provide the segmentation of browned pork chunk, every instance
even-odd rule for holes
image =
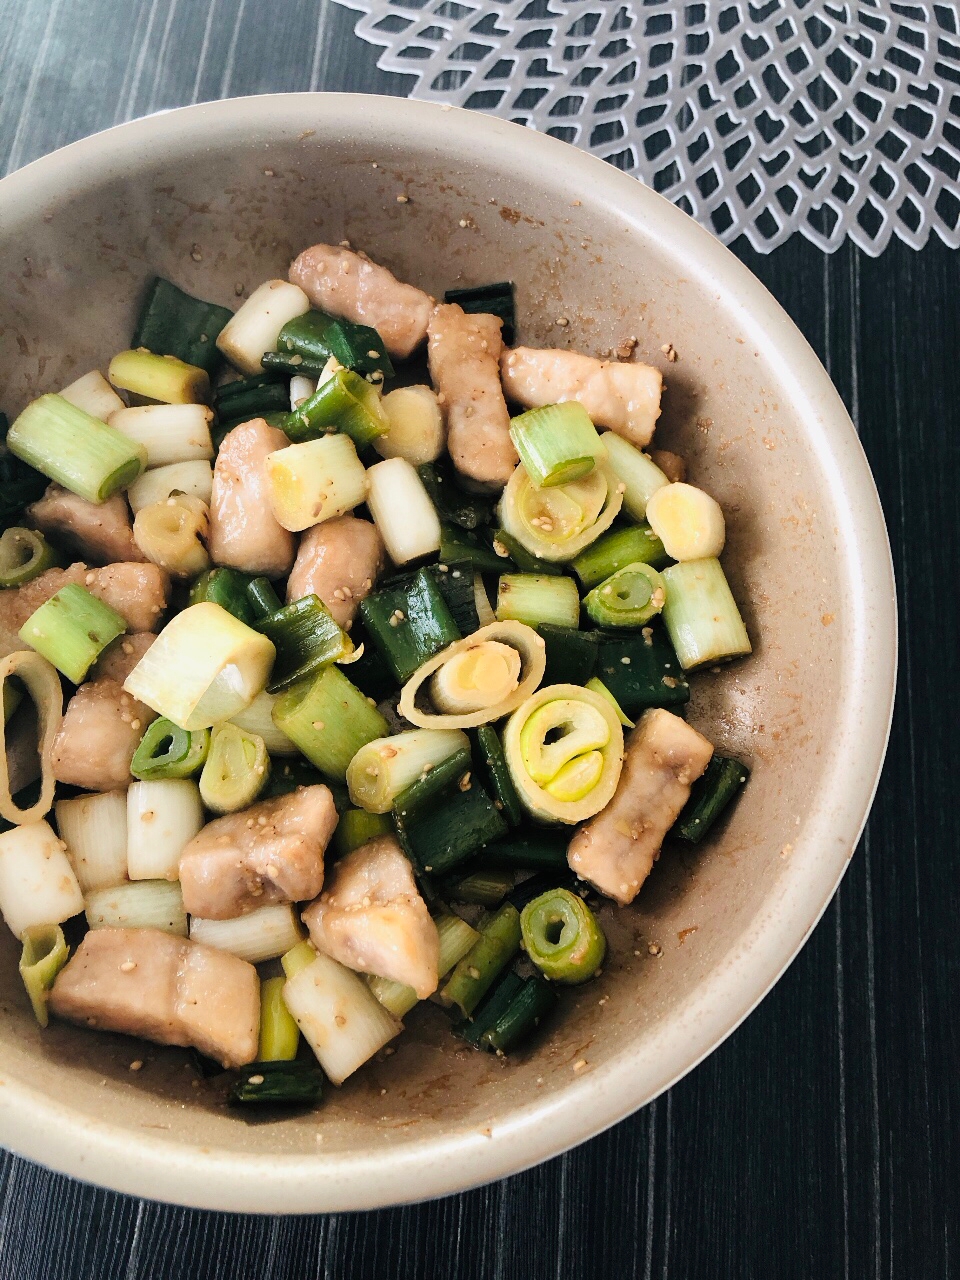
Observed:
[[[369,594],[384,564],[384,546],[379,532],[371,522],[347,514],[321,523],[307,530],[302,537],[296,559],[287,584],[287,602],[292,602],[312,593],[318,596],[341,627],[349,631],[361,601]]]
[[[117,679],[103,678],[82,684],[69,702],[53,745],[52,766],[55,778],[60,782],[90,791],[106,791],[124,788],[133,781],[129,766],[135,751],[147,727],[156,717],[156,713],[124,691]]]
[[[312,785],[210,822],[186,846],[180,859],[180,880],[186,911],[206,919],[231,919],[270,903],[305,901],[318,896],[323,884],[325,850],[338,819],[331,791],[325,785]]]
[[[236,427],[226,435],[217,456],[212,487],[208,549],[213,563],[271,577],[287,575],[293,563],[296,546],[294,535],[277,523],[268,500],[265,461],[269,454],[291,443],[281,430],[268,425],[263,419],[254,419]]]
[[[518,347],[503,353],[501,360],[501,376],[507,398],[527,407],[536,407],[573,400],[579,402],[597,427],[611,429],[639,448],[649,443],[659,416],[662,380],[659,370],[643,364],[604,361],[567,350]]]
[[[683,719],[659,707],[645,712],[627,739],[623,767],[616,793],[608,806],[579,830],[568,847],[568,864],[582,878],[593,884],[600,892],[624,905],[632,901],[650,872],[664,838],[689,797],[691,784],[703,773],[713,753],[713,746]]]
[[[70,548],[90,563],[103,565],[119,561],[142,562],[146,559],[133,539],[131,513],[124,494],[115,494],[101,505],[91,502],[53,483],[47,489],[41,499],[26,509],[27,522]]]
[[[259,1022],[259,981],[254,966],[228,953],[151,928],[105,928],[88,931],[74,955],[57,977],[49,1002],[50,1011],[57,1016],[92,1028],[130,1034],[161,1044],[192,1046],[229,1069],[242,1066],[257,1058]]]
[[[412,987],[421,1000],[432,994],[438,986],[439,938],[435,925],[415,884],[411,866],[394,837],[384,836],[370,841],[335,863],[325,892],[302,915],[316,947],[351,969],[388,978]]]
[[[430,296],[413,286],[398,281],[389,270],[373,262],[364,255],[346,247],[318,244],[301,252],[290,268],[289,279],[305,292],[313,305],[323,311],[376,329],[391,355],[404,359],[424,340],[434,303]]]

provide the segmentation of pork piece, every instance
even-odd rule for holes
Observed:
[[[129,633],[123,635],[109,645],[102,653],[88,674],[88,679],[92,681],[110,679],[122,684],[137,665],[157,637],[151,633]]]
[[[504,352],[501,358],[501,377],[507,398],[526,407],[535,407],[574,400],[579,402],[597,427],[611,429],[636,447],[643,448],[652,438],[660,410],[662,378],[658,369],[639,363],[624,363],[604,361],[566,350],[519,348]]]
[[[456,304],[437,305],[430,322],[428,355],[430,374],[446,416],[448,450],[457,470],[479,487],[499,489],[507,483],[519,460],[509,433],[510,419],[500,382],[499,359],[503,348],[500,318],[485,314],[467,314]]]
[[[645,712],[627,739],[623,767],[615,795],[607,807],[578,830],[568,848],[568,864],[582,878],[593,884],[601,893],[625,905],[633,900],[652,868],[664,838],[689,797],[691,784],[703,773],[713,753],[713,746],[683,719],[659,707]]]
[[[144,562],[146,558],[133,538],[131,513],[124,494],[116,494],[101,504],[95,504],[53,483],[47,489],[42,498],[26,509],[27,523],[54,538],[93,564],[103,565],[119,561]]]
[[[320,898],[305,910],[303,917],[315,947],[351,969],[388,978],[412,987],[421,1000],[431,995],[438,987],[439,945],[438,931],[416,886],[411,866],[394,837],[383,835],[363,845],[335,863],[328,885]]]
[[[290,441],[283,432],[270,426],[261,418],[238,425],[225,436],[216,459],[211,497],[208,548],[213,563],[271,577],[285,576],[293,564],[296,546],[294,535],[277,523],[268,500],[265,460],[271,453],[288,445]]]
[[[125,692],[119,680],[107,677],[84,683],[69,701],[53,745],[52,766],[54,777],[60,782],[91,791],[106,791],[125,788],[133,781],[130,768],[133,755],[147,727],[156,717],[157,713]]]
[[[684,458],[672,452],[664,450],[653,450],[650,454],[651,459],[654,463],[667,477],[671,483],[683,483],[686,478],[686,464]]]
[[[349,514],[317,524],[304,533],[287,585],[287,603],[292,602],[312,593],[319,597],[342,628],[350,630],[360,602],[368,595],[384,565],[384,548],[382,539],[374,524]]]
[[[237,917],[269,903],[306,901],[317,896],[323,886],[324,852],[338,820],[332,794],[325,785],[313,785],[220,818],[206,825],[184,848],[180,861],[180,880],[186,912],[207,919],[227,919]]]
[[[373,262],[364,255],[346,247],[318,244],[301,252],[290,268],[289,279],[305,292],[313,305],[322,311],[376,329],[391,356],[406,359],[425,337],[434,301],[429,295],[415,287],[398,281],[389,270]]]
[[[259,981],[254,966],[231,954],[151,928],[102,928],[89,931],[57,978],[49,999],[49,1009],[57,1016],[93,1028],[130,1034],[158,1043],[193,1047],[229,1068],[241,1067],[255,1060],[258,1047],[259,1013]]]

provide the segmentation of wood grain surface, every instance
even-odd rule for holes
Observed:
[[[9,1155],[0,1158],[0,1280],[66,1280],[344,1277],[587,1280],[943,1280],[960,1275],[960,813],[956,797],[960,562],[960,329],[956,256],[935,240],[920,254],[894,243],[878,261],[846,248],[829,259],[798,236],[771,256],[740,255],[791,313],[829,369],[861,432],[889,522],[900,592],[902,657],[898,709],[887,765],[866,834],[837,896],[806,948],[770,996],[735,1035],[669,1094],[613,1130],[557,1160],[510,1180],[439,1202],[367,1214],[273,1220],[194,1212],[126,1198],[58,1177]],[[375,52],[352,36],[352,15],[327,0],[0,0],[0,164],[11,169],[76,138],[139,114],[211,98],[307,88],[405,94],[409,81],[376,71]]]

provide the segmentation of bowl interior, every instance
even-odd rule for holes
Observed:
[[[689,717],[721,748],[749,761],[754,777],[732,817],[700,849],[667,849],[633,908],[605,911],[611,957],[600,980],[573,994],[536,1048],[504,1062],[457,1046],[439,1009],[418,1008],[393,1053],[327,1095],[321,1112],[255,1124],[226,1110],[218,1084],[198,1083],[181,1053],[60,1026],[38,1031],[17,977],[14,939],[0,936],[1,1138],[37,1159],[127,1190],[211,1206],[270,1210],[354,1207],[435,1194],[516,1169],[584,1137],[647,1100],[708,1051],[752,1006],[792,956],[831,894],[863,819],[882,754],[892,675],[890,592],[883,529],[868,473],[839,400],[795,328],[733,258],[663,201],[593,160],[507,125],[410,103],[306,95],[210,105],[123,127],[40,162],[0,185],[0,404],[12,417],[31,396],[60,387],[127,346],[145,282],[159,272],[193,293],[231,306],[311,242],[346,240],[438,296],[450,285],[516,280],[520,341],[603,354],[635,338],[638,358],[662,367],[668,389],[656,444],[685,455],[691,479],[716,495],[729,517],[725,565],[756,647],[750,660],[698,678]]]

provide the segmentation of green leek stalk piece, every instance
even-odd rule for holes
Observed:
[[[691,843],[698,843],[732,802],[749,780],[750,770],[739,760],[714,754],[702,775],[692,785],[689,799],[671,830],[671,834]]]
[[[548,624],[576,629],[579,623],[580,598],[577,587],[572,578],[561,576],[519,574],[501,576],[499,580],[496,613],[498,621],[514,620],[523,622],[532,627]]]
[[[675,707],[689,702],[690,694],[689,686],[678,659],[661,623],[656,620],[637,633],[604,634],[600,636],[596,674],[627,716],[635,719],[648,707]]]
[[[599,637],[597,632],[544,624],[537,628],[545,644],[546,666],[543,683],[547,685],[554,684],[586,684],[596,668],[599,655]]]
[[[719,561],[713,558],[681,562],[664,571],[662,576],[666,587],[666,601],[663,612],[666,628],[684,671],[751,653],[752,648],[744,623]]]
[[[452,615],[432,575],[427,570],[420,570],[411,577],[386,587],[368,596],[361,602],[360,612],[363,623],[375,646],[390,667],[399,684],[403,684],[430,658],[462,637]]]
[[[265,369],[278,369],[288,373],[317,377],[331,358],[346,369],[362,374],[380,374],[381,378],[393,376],[393,366],[382,340],[375,329],[311,310],[287,322],[280,330],[275,352],[264,353],[262,362]]]
[[[304,940],[292,948],[281,957],[281,964],[286,978],[290,978],[303,969],[309,966],[315,960],[317,952],[309,942]]]
[[[608,530],[620,512],[624,488],[604,462],[600,462],[579,479],[543,488],[537,486],[522,464],[516,468],[504,489],[498,509],[503,529],[521,544],[531,556],[555,562],[570,562]]]
[[[480,936],[466,921],[454,914],[442,914],[434,918],[439,940],[438,978],[442,979],[466,955]],[[382,1005],[396,1017],[403,1018],[419,1001],[415,991],[410,986],[377,976],[368,979],[370,989]]]
[[[262,575],[251,580],[247,586],[247,597],[256,619],[262,619],[281,610],[283,606],[270,580]]]
[[[324,778],[312,764],[297,754],[296,758],[273,760],[269,780],[260,796],[261,800],[272,798],[291,793],[300,787],[314,785],[324,782]]]
[[[297,682],[308,679],[324,668],[349,656],[354,650],[354,644],[333,618],[318,596],[311,594],[283,607],[257,622],[257,629],[269,638],[276,647],[277,655],[268,688],[269,693],[279,693]]]
[[[578,984],[594,976],[601,966],[606,953],[606,938],[595,916],[579,896],[564,888],[556,888],[543,894],[527,904],[521,913],[521,928],[524,947],[529,958],[548,979],[566,984]]]
[[[181,728],[165,717],[160,717],[151,723],[138,746],[131,761],[130,770],[135,778],[146,781],[190,778],[200,770],[207,758],[210,744],[210,731],[206,729],[190,732]]]
[[[389,727],[384,718],[335,666],[329,666],[312,681],[293,686],[282,694],[273,711],[275,723],[323,774],[341,781],[345,778],[347,767],[358,750],[371,740],[388,735]]]
[[[403,820],[411,819],[432,805],[436,797],[450,788],[454,783],[466,790],[471,760],[469,744],[467,740],[464,745],[455,749],[448,755],[437,760],[436,764],[428,770],[424,769],[419,776],[393,798],[393,810]],[[452,736],[453,731],[440,731]]]
[[[79,585],[69,583],[37,609],[25,622],[18,633],[21,640],[42,655],[75,684],[80,684],[104,648],[127,630],[126,621],[114,610]]]
[[[622,726],[629,728],[635,728],[635,722],[626,716],[616,699],[606,685],[595,676],[585,682],[584,687],[598,694],[606,699],[615,711]]]
[[[252,1064],[244,1069],[228,1094],[228,1101],[233,1105],[286,1106],[312,1106],[321,1100],[323,1076],[319,1066],[306,1062],[287,1062],[265,1061]]]
[[[289,411],[290,400],[286,381],[279,380],[276,375],[268,374],[246,378],[242,378],[222,385],[213,393],[213,406],[216,412],[218,424],[214,436],[217,447],[228,432],[241,423],[264,416],[269,421],[278,413],[284,421]]]
[[[358,447],[363,448],[387,432],[389,425],[381,406],[379,390],[358,374],[342,369],[320,384],[315,393],[286,416],[281,427],[293,443],[300,443],[317,439],[334,432],[340,432],[350,437]]]
[[[357,808],[348,810],[341,815],[332,839],[333,852],[339,857],[345,856],[369,841],[380,836],[393,834],[393,826],[389,815],[369,812]]]
[[[19,971],[30,1000],[36,1019],[42,1028],[48,1025],[47,999],[57,975],[67,962],[69,951],[62,929],[59,925],[35,925],[24,930],[22,936],[22,952],[19,964]]]
[[[6,437],[7,448],[18,458],[57,483],[93,503],[101,503],[136,480],[146,464],[146,450],[127,436],[88,414],[57,395],[47,394],[29,404],[11,426]]]
[[[260,1033],[258,1057],[260,1062],[270,1062],[291,1061],[296,1058],[300,1035],[298,1026],[287,1009],[281,992],[287,978],[278,976],[262,980],[260,1006]]]
[[[132,341],[133,349],[143,348],[157,355],[169,356],[212,373],[221,359],[215,342],[220,332],[232,316],[232,312],[226,308],[193,297],[162,277],[156,277],[148,288]]]
[[[206,602],[217,604],[245,624],[253,625],[257,616],[249,591],[252,581],[249,576],[229,567],[217,567],[201,574],[194,582],[190,590],[189,603],[193,605]]]
[[[501,528],[496,530],[493,536],[493,548],[498,557],[511,560],[517,568],[524,573],[560,575],[563,571],[562,565],[534,556],[514,537]]]
[[[648,501],[656,491],[669,483],[668,478],[653,462],[651,458],[624,439],[612,432],[605,432],[601,439],[606,448],[608,465],[624,486],[623,508],[634,520],[644,521]]]
[[[667,563],[668,558],[661,542],[647,525],[640,525],[610,532],[598,540],[576,557],[572,566],[585,588],[592,588],[626,566],[637,563],[644,563],[659,567]]]
[[[112,385],[153,401],[170,404],[208,403],[210,396],[210,380],[206,369],[189,364],[173,356],[155,354],[143,349],[123,351],[112,359],[108,368],[108,379]]]
[[[9,527],[0,536],[0,588],[14,588],[31,581],[50,568],[58,564],[58,556],[38,531],[20,527]]]
[[[214,813],[222,814],[235,812],[252,804],[269,780],[270,760],[262,737],[245,731],[230,722],[216,727],[211,737],[209,751],[199,779],[199,788],[204,805]]]
[[[518,826],[523,820],[523,809],[511,777],[498,733],[492,725],[482,725],[473,731],[480,760],[484,767],[496,806],[512,826]]]
[[[597,626],[618,628],[623,627],[641,627],[662,610],[666,597],[665,586],[660,574],[648,564],[635,563],[621,569],[591,590],[583,601],[589,617]]]
[[[480,938],[456,966],[440,994],[441,1002],[447,1006],[455,1005],[469,1018],[497,977],[519,952],[521,940],[520,914],[512,904],[506,903],[480,926]]]
[[[470,1019],[465,1020],[454,1027],[454,1033],[475,1047],[506,1054],[529,1037],[543,1020],[556,1006],[558,997],[547,981],[538,975],[525,979],[512,972],[507,972],[498,982]]]
[[[512,419],[510,425],[510,437],[531,480],[539,487],[552,487],[581,479],[593,469],[598,459],[606,457],[606,450],[591,420],[579,401],[566,402],[532,409]]]
[[[411,806],[410,799],[411,787],[398,800],[394,812],[395,829],[402,846],[420,874],[441,876],[462,863],[491,841],[501,838],[509,828],[487,792],[470,773],[461,772],[459,780],[454,780],[443,792],[434,793],[427,804],[421,788],[420,806]],[[455,762],[456,757],[452,757],[435,771],[445,770]],[[424,783],[433,782],[429,774]]]
[[[455,525],[464,530],[472,531],[490,523],[493,517],[494,499],[481,495],[469,493],[461,488],[456,470],[448,460],[438,459],[432,462],[418,465],[417,472],[442,522]]]
[[[465,565],[478,571],[497,573],[503,568],[503,560],[473,532],[447,522],[441,521],[441,536],[438,562],[446,566]]]
[[[515,877],[513,872],[505,869],[473,870],[470,874],[456,880],[445,882],[441,890],[443,897],[449,901],[482,905],[488,907],[498,906],[506,897],[514,887]]]
[[[567,872],[567,848],[569,844],[569,832],[558,832],[548,829],[539,829],[523,835],[515,834],[485,847],[478,859],[477,866],[510,869],[517,871]]]
[[[466,753],[466,767],[469,767],[469,740],[463,731],[446,729],[413,729],[369,742],[354,756],[347,771],[347,781],[352,803],[373,813],[387,814],[398,800],[409,788],[433,779],[437,769],[451,756]]]
[[[445,302],[459,305],[465,313],[472,314],[481,313],[497,316],[503,321],[502,330],[503,343],[507,346],[513,346],[516,329],[514,283],[508,281],[446,290],[444,297]]]

